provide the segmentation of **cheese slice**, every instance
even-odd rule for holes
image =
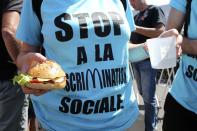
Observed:
[[[52,79],[49,79],[37,78],[38,81],[48,81]]]
[[[61,77],[53,79],[54,82],[62,82],[64,79],[64,77]]]
[[[52,79],[52,81],[57,82],[62,82],[64,79],[64,77],[57,77],[59,78]],[[38,78],[37,77],[38,81],[50,81],[51,79]]]

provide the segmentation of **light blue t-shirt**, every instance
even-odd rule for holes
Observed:
[[[176,100],[178,102],[184,107],[189,110],[197,114],[197,56],[190,56],[186,54],[183,54],[181,58],[180,65],[180,66],[177,72],[170,91],[171,94]],[[195,0],[192,1],[191,9],[191,13],[189,29],[188,36],[189,39],[197,39],[197,7],[196,9],[197,1]],[[184,13],[186,13],[186,0],[172,0],[170,3],[171,6]]]
[[[135,29],[133,19],[132,11],[128,0],[126,14],[120,0],[43,0],[41,8],[41,12],[43,23],[42,28],[32,8],[31,0],[24,0],[20,23],[17,32],[17,38],[29,44],[36,46],[40,46],[40,29],[44,38],[43,45],[45,49],[46,57],[59,63],[67,75],[67,84],[65,88],[61,90],[54,90],[40,96],[31,96],[37,118],[45,129],[51,131],[108,131],[122,131],[130,127],[138,117],[139,112],[132,86],[132,81],[128,64],[128,45],[127,43],[130,37],[130,33]]]

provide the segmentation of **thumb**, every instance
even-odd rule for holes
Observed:
[[[46,57],[45,57],[39,53],[38,53],[30,52],[32,53],[28,53],[25,57],[26,57],[24,62],[23,63],[21,71],[21,73],[24,73],[25,74],[29,69],[30,68],[32,67],[39,62],[46,61],[47,60]]]
[[[46,57],[39,53],[32,53],[34,54],[29,54],[31,55],[31,59],[38,62],[46,61],[48,59]]]
[[[171,29],[169,30],[164,32],[158,37],[168,37],[173,36],[178,37],[179,36],[179,32],[175,29]]]
[[[23,74],[27,74],[25,73],[27,72],[29,68],[29,65],[26,61],[23,65],[22,70],[21,68],[21,73]]]

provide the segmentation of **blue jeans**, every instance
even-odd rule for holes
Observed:
[[[0,131],[27,131],[28,119],[28,101],[27,96],[23,94],[21,87],[18,87],[20,86],[16,84],[15,86],[13,85],[12,80],[0,80]]]
[[[151,65],[150,60],[148,59],[146,60],[134,63],[132,63],[132,66],[138,89],[143,98],[145,110],[145,120],[144,118],[145,124],[145,131],[153,131],[157,123],[157,114],[156,99],[155,95],[156,89],[156,80],[157,70],[152,68]]]

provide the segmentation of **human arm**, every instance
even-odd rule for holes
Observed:
[[[165,15],[161,8],[156,6],[149,6],[145,11],[143,14],[143,16],[140,15],[140,12],[139,14],[135,16],[136,20],[136,30],[134,32],[138,33],[145,36],[149,38],[153,38],[158,37],[161,33],[165,31],[165,26],[166,20]]]
[[[162,32],[164,32],[165,29],[164,24],[160,23],[155,27],[153,28],[149,28],[135,25],[137,26],[135,26],[136,28],[137,29],[133,32],[136,32],[145,36],[152,38],[158,37]]]
[[[146,48],[145,47],[145,43],[137,44],[133,44],[130,40],[128,43],[128,49],[137,48],[143,46],[144,46],[145,50]]]
[[[128,42],[128,49],[136,48],[144,46],[143,47],[146,51],[148,49],[146,45],[146,42],[144,42],[136,44],[132,43],[131,38]],[[132,36],[132,31],[131,34],[130,36]]]
[[[197,55],[197,40],[195,40],[189,39],[185,37],[184,36],[183,41],[181,45],[182,52],[187,54],[196,55]]]
[[[19,52],[20,46],[21,48],[22,42],[18,40],[17,40],[15,36],[16,30],[18,26],[20,18],[20,14],[19,13],[21,8],[22,2],[19,0],[17,1],[7,1],[5,7],[2,7],[3,13],[1,21],[2,25],[1,26],[1,30],[3,41],[4,39],[5,47],[6,47],[8,52],[14,63],[16,63],[16,58]]]
[[[161,35],[162,37],[166,36],[170,36],[174,35],[177,36],[177,46],[181,46],[182,51],[183,53],[197,55],[197,40],[191,39],[184,37],[180,34],[179,34],[183,26],[184,22],[185,14],[178,10],[172,7],[170,12],[169,15],[166,27],[166,32]],[[175,28],[178,31],[174,31]],[[177,17],[174,17],[175,16]]]

